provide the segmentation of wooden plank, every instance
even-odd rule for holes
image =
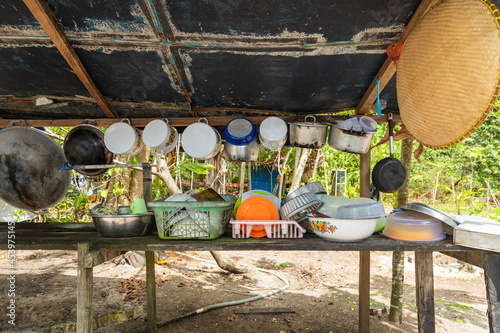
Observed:
[[[106,100],[92,79],[62,30],[56,18],[45,0],[22,0],[37,20],[69,65],[106,115],[111,118],[117,118],[118,116]]]
[[[77,279],[77,333],[85,333],[92,332],[92,307],[93,285],[93,271],[92,267],[89,268],[85,267],[85,259],[89,253],[90,247],[90,243],[78,243],[78,256]]]
[[[145,251],[146,263],[146,273],[147,293],[146,297],[147,313],[147,328],[148,332],[157,332],[157,324],[156,301],[156,291],[155,278],[154,255],[154,251]]]
[[[359,333],[367,333],[371,330],[369,329],[370,313],[370,251],[360,251],[359,272]]]
[[[435,332],[434,292],[433,269],[433,256],[432,251],[415,251],[415,273],[416,291],[418,326],[418,333],[431,333]]]
[[[33,127],[73,127],[82,123],[86,119],[55,119],[51,120],[35,119],[26,120],[27,125]],[[198,121],[201,118],[189,117],[180,117],[176,118],[168,118],[170,125],[180,127],[187,126]],[[211,126],[225,126],[231,120],[238,117],[213,116],[215,117],[206,117]],[[129,118],[133,127],[145,127],[149,122],[159,118]],[[97,127],[108,127],[113,124],[121,121],[120,119],[101,118],[95,119]],[[328,123],[334,120],[341,120],[345,117],[337,116],[318,116],[316,121]],[[259,124],[269,116],[253,116],[251,117],[245,117],[257,126]],[[303,117],[293,116],[285,116],[275,115],[287,122],[302,121]],[[12,120],[12,119],[0,119],[0,127],[6,128]],[[378,117],[371,115],[370,116],[379,123],[384,123],[387,121],[386,116]],[[394,115],[394,122],[401,122],[401,117],[398,115]]]
[[[355,114],[367,114],[375,101],[377,96],[377,80],[380,79],[380,93],[384,88],[396,72],[396,67],[391,58],[388,57],[375,77],[356,108]],[[410,21],[402,33],[398,41],[404,43],[420,20],[434,3],[437,1],[435,0],[423,0],[413,15]]]
[[[500,253],[486,253],[484,256],[484,274],[485,278],[488,303],[488,307],[487,314],[488,316],[490,333],[500,333]]]
[[[483,257],[486,252],[484,251],[479,250],[476,250],[472,251],[440,251],[441,253],[449,256],[454,258],[479,267],[483,267],[484,262]]]

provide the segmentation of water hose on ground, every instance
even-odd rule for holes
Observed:
[[[215,309],[223,307],[237,305],[258,300],[275,294],[281,292],[285,290],[289,287],[289,282],[283,277],[276,273],[266,269],[256,268],[257,270],[271,274],[282,280],[285,284],[285,286],[271,291],[267,293],[258,295],[253,297],[240,300],[221,303],[211,305],[192,311],[188,313],[171,319],[165,322],[157,324],[158,327],[162,327],[172,323],[191,316],[209,311]],[[215,262],[199,258],[187,254],[176,252],[176,254],[182,255],[201,261],[209,263],[213,265],[217,265],[217,263]]]

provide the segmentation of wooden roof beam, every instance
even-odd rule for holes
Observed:
[[[23,0],[25,4],[37,20],[61,54],[97,103],[101,108],[108,118],[118,118],[117,114],[106,100],[92,79],[65,35],[55,16],[49,7],[45,0]]]
[[[355,114],[367,114],[377,98],[377,80],[380,79],[380,85],[379,90],[382,91],[396,72],[396,66],[391,58],[388,57],[370,85],[357,107],[356,106]],[[399,42],[405,43],[410,34],[420,20],[422,18],[432,5],[436,3],[436,0],[422,0],[419,6],[413,15],[410,21],[402,33],[398,41]]]

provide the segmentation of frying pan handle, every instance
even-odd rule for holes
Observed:
[[[387,117],[388,117],[389,136],[390,146],[390,156],[391,160],[394,156],[393,151],[393,114],[391,113],[389,113]]]
[[[27,126],[27,124],[25,120],[19,119],[21,120],[13,120],[8,124],[7,128],[10,127],[15,126],[16,123],[19,123],[19,126]]]

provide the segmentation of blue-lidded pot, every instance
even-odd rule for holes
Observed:
[[[228,123],[225,128],[223,134],[224,138],[227,143],[238,146],[248,145],[255,140],[258,134],[257,128],[252,122],[245,118],[235,118]]]

